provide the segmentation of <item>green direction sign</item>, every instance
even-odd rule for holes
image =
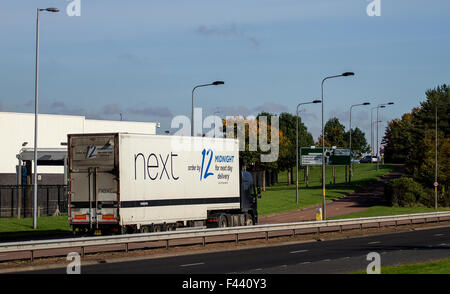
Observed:
[[[340,148],[325,148],[325,165],[350,165],[351,161],[350,153],[350,149]],[[318,165],[322,165],[322,147],[318,148],[302,147],[300,151],[300,159],[301,165],[307,166]]]

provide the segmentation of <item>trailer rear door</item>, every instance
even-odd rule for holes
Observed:
[[[119,198],[118,183],[117,134],[104,135],[87,134],[89,135],[69,135],[69,151],[70,203],[70,224],[88,224],[92,227],[98,227],[98,224],[111,224],[118,223],[119,219],[118,204]]]

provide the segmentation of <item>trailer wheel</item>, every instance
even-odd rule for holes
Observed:
[[[149,231],[149,227],[147,226],[141,226],[140,231],[142,233],[148,233]]]
[[[246,219],[246,226],[253,226],[254,222],[253,221],[253,216],[250,214],[245,215],[247,216]]]
[[[218,218],[218,227],[222,227],[223,228],[228,227],[228,222],[226,214],[220,214]]]

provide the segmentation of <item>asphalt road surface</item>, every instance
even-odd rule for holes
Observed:
[[[423,262],[446,258],[450,258],[450,226],[440,228],[419,230],[337,240],[323,241],[247,249],[178,256],[112,263],[103,263],[92,265],[81,266],[81,274],[222,274],[233,273],[246,274],[250,273],[261,274],[283,273],[290,274],[323,273],[347,273],[366,269],[371,260],[367,260],[367,256],[371,251],[380,254],[381,260],[381,266]],[[29,272],[26,273],[53,274],[66,274],[66,268],[59,268]]]

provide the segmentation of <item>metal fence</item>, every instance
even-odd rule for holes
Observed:
[[[226,236],[231,236],[231,239],[238,243],[244,235],[251,235],[250,239],[261,238],[268,239],[270,233],[278,232],[275,236],[289,235],[294,236],[304,230],[317,230],[318,234],[322,232],[331,231],[343,231],[345,227],[360,228],[360,229],[372,227],[391,226],[414,224],[421,220],[421,223],[434,222],[449,221],[450,215],[450,211],[443,212],[423,213],[413,214],[362,218],[322,221],[256,225],[254,226],[187,230],[153,233],[147,233],[77,238],[67,238],[61,239],[0,243],[0,253],[25,252],[31,252],[27,257],[19,257],[4,255],[8,259],[20,259],[27,258],[34,259],[36,251],[46,250],[46,256],[58,256],[67,254],[68,252],[62,253],[62,250],[49,251],[49,249],[66,249],[72,252],[76,247],[80,248],[81,254],[84,255],[86,246],[90,248],[89,253],[108,251],[114,251],[125,250],[127,253],[131,244],[144,244],[147,242],[165,242],[165,247],[169,249],[169,242],[184,239],[188,239],[192,241],[183,244],[206,244],[206,238]],[[230,238],[225,240],[216,240],[213,242],[223,242],[230,241]]]
[[[17,185],[0,185],[0,218],[17,217],[31,217],[32,213],[33,185],[27,185],[23,186]],[[67,191],[67,186],[63,185],[38,185],[38,216],[51,216],[59,213],[63,214],[67,213],[68,202]]]

